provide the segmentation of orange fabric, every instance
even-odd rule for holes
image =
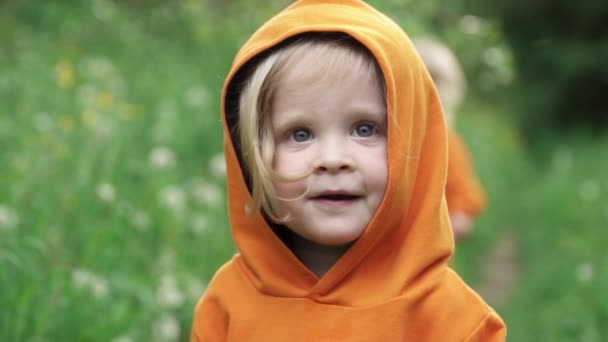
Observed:
[[[506,332],[504,324],[495,312],[447,266],[454,247],[444,194],[447,164],[447,137],[443,113],[429,75],[408,38],[397,25],[362,1],[337,1],[303,0],[295,3],[263,25],[241,49],[226,80],[222,101],[226,140],[225,145],[231,228],[239,253],[217,272],[196,308],[191,341],[215,342],[222,341],[474,341],[504,341]],[[384,200],[363,234],[321,279],[304,266],[269,227],[261,214],[247,216],[244,209],[250,197],[226,121],[226,91],[235,74],[247,61],[289,37],[311,31],[336,31],[348,33],[369,48],[380,64],[387,86],[389,178]]]
[[[448,171],[446,187],[446,198],[448,207],[450,212],[460,211],[465,213],[472,217],[476,217],[480,215],[487,206],[487,201],[486,194],[475,172],[473,162],[467,147],[463,139],[457,132],[452,129],[448,129]]]

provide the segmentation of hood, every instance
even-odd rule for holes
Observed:
[[[303,0],[295,3],[268,21],[249,39],[238,53],[225,83],[222,98],[229,199],[229,212],[233,236],[240,253],[237,260],[240,267],[258,291],[268,295],[283,297],[306,297],[322,303],[339,305],[362,306],[385,301],[395,297],[422,294],[438,286],[445,278],[447,262],[453,251],[453,241],[444,196],[447,162],[447,149],[445,121],[436,91],[429,75],[409,38],[395,23],[362,1],[325,1]],[[307,32],[341,32],[351,36],[367,47],[375,57],[380,66],[386,83],[388,123],[387,142],[389,173],[387,189],[382,203],[363,234],[331,269],[321,278],[305,267],[275,233],[261,213],[248,217],[245,209],[251,198],[247,184],[247,177],[239,162],[237,138],[230,135],[235,115],[235,103],[238,99],[238,83],[246,66],[255,62],[256,57],[292,37]]]

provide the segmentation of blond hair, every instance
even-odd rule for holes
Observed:
[[[245,83],[239,98],[238,135],[243,161],[248,172],[252,199],[246,208],[249,216],[262,208],[271,219],[278,222],[285,221],[287,217],[279,217],[271,205],[275,200],[297,200],[279,198],[272,181],[292,182],[304,179],[313,171],[306,172],[301,175],[291,176],[281,175],[273,171],[272,167],[275,145],[271,124],[272,101],[279,82],[285,73],[306,54],[316,53],[323,64],[319,65],[325,75],[330,71],[341,70],[350,72],[367,71],[377,76],[378,85],[385,95],[384,80],[378,64],[372,54],[361,44],[351,37],[344,34],[322,34],[318,33],[296,38],[272,51],[256,65],[254,70]]]
[[[415,46],[434,82],[441,100],[448,124],[453,125],[455,111],[462,102],[466,92],[466,81],[464,73],[458,59],[452,50],[444,43],[436,39],[428,37],[418,38],[412,40]]]

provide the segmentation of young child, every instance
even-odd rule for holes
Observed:
[[[263,25],[239,51],[226,81],[222,99],[231,227],[239,253],[217,272],[195,310],[191,341],[505,341],[506,328],[497,314],[447,266],[454,246],[444,195],[447,155],[445,120],[432,80],[411,42],[396,24],[360,0],[302,0],[293,4]]]
[[[455,239],[458,241],[469,237],[473,230],[473,225],[478,216],[487,208],[487,196],[476,174],[470,153],[462,137],[454,130],[455,113],[462,101],[466,91],[466,83],[460,64],[451,49],[441,42],[432,38],[418,38],[413,40],[416,47],[434,81],[440,97],[448,125],[448,170],[446,186],[446,198]]]

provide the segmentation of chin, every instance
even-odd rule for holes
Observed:
[[[361,235],[361,233],[357,234],[344,234],[329,236],[317,236],[313,237],[312,241],[319,244],[330,246],[342,246],[351,244],[355,242]]]

